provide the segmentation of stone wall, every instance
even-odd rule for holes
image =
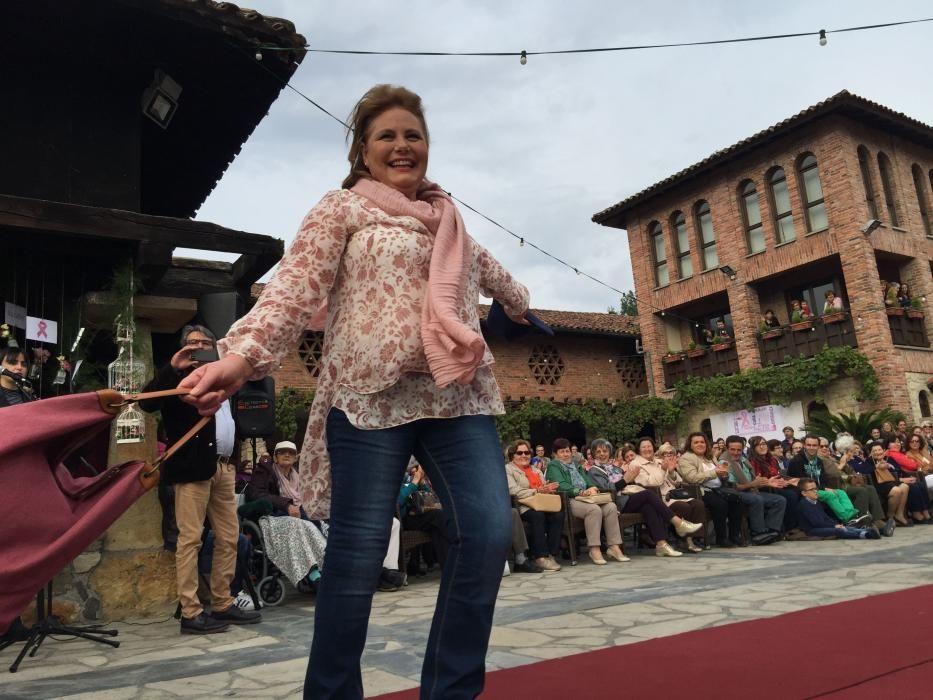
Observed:
[[[53,580],[54,604],[53,612],[66,620],[108,621],[152,614],[169,614],[177,598],[175,578],[174,555],[162,549],[161,526],[161,510],[155,488],[141,498],[118,519],[104,535],[99,538]],[[113,465],[137,459],[152,461],[156,456],[156,422],[154,417],[147,414],[145,443],[117,445],[112,439],[108,463]],[[137,359],[143,359],[151,376],[152,353],[147,325],[138,324],[136,333],[145,340]],[[23,615],[26,620],[34,619],[34,610],[30,609]]]

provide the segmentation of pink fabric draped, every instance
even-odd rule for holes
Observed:
[[[49,399],[3,408],[0,412],[6,428],[0,435],[0,499],[3,515],[0,526],[0,633],[6,631],[13,619],[23,611],[41,588],[110,527],[146,490],[137,478],[146,463],[132,462],[106,470],[106,449],[109,439],[109,426],[114,416],[103,411],[95,392]],[[95,476],[74,476],[62,462],[78,452],[101,472]],[[98,455],[105,456],[95,465]]]
[[[448,194],[437,185],[426,181],[417,194],[418,200],[410,200],[400,192],[384,184],[363,178],[351,190],[368,199],[391,216],[410,216],[421,222],[435,237],[430,264],[427,290],[422,309],[421,329],[423,349],[435,383],[442,388],[453,383],[470,384],[482,360],[486,347],[484,338],[460,320],[463,294],[471,262],[470,241],[460,214]]]

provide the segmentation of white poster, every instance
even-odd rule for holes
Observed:
[[[798,435],[802,434],[804,422],[802,403],[798,401],[787,406],[769,405],[727,413],[713,414],[709,418],[714,439],[725,438],[732,434],[747,438],[757,435],[770,439],[784,440],[783,428],[790,425]]]
[[[32,316],[26,316],[26,336],[27,340],[33,340],[41,342],[54,344],[57,343],[57,322]]]
[[[5,323],[11,326],[23,329],[26,329],[26,308],[9,302],[5,302]]]

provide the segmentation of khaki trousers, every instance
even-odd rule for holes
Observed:
[[[198,597],[198,554],[202,545],[202,535],[205,515],[209,520],[215,536],[210,583],[213,611],[225,611],[232,605],[231,581],[235,572],[239,531],[234,487],[235,479],[233,464],[218,463],[214,476],[209,480],[175,484],[175,504],[176,520],[179,531],[176,554],[176,574],[178,591],[183,617],[191,619],[204,612]]]
[[[587,539],[587,544],[591,547],[600,546],[601,542],[600,533],[602,529],[605,533],[607,545],[618,545],[622,543],[622,539],[620,530],[618,509],[615,503],[600,505],[586,503],[570,499],[570,510],[572,516],[583,520]]]

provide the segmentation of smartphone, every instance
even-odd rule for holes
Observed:
[[[200,364],[204,364],[216,361],[220,358],[215,348],[211,348],[209,349],[201,349],[193,351],[190,356],[191,360],[196,361]]]

